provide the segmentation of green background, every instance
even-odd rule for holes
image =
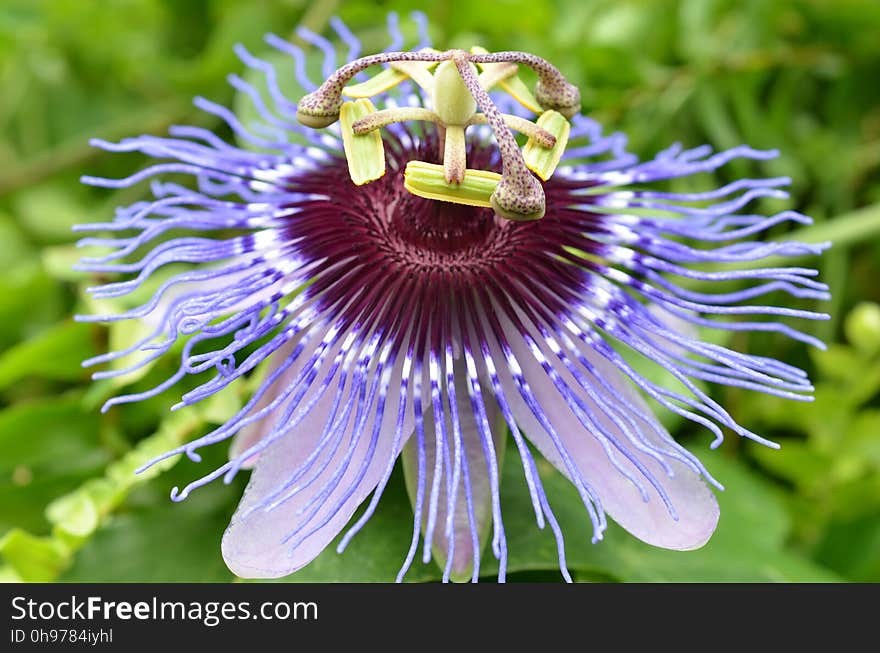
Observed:
[[[736,162],[703,183],[704,189],[745,175],[793,176],[791,201],[766,201],[764,211],[796,208],[816,218],[815,226],[773,230],[771,237],[836,242],[817,263],[834,296],[822,307],[833,319],[806,326],[830,344],[824,353],[776,337],[738,334],[730,346],[806,366],[817,384],[815,404],[794,404],[725,387],[710,390],[742,425],[784,444],[779,452],[729,437],[719,451],[709,453],[707,434],[670,419],[668,425],[728,488],[719,497],[722,513],[718,532],[705,548],[688,554],[651,549],[612,525],[603,544],[589,545],[589,523],[574,490],[544,464],[541,471],[566,536],[570,568],[579,581],[880,581],[880,350],[880,239],[880,4],[875,0],[694,0],[646,2],[617,1],[433,2],[428,16],[436,45],[530,50],[555,62],[582,90],[585,113],[630,136],[630,150],[646,158],[675,140],[689,147],[707,142],[719,149],[742,144],[782,150],[782,157],[767,163]],[[86,145],[92,135],[114,140],[139,133],[162,133],[169,124],[194,123],[220,129],[216,120],[193,109],[189,98],[200,94],[226,105],[236,102],[224,76],[243,69],[230,47],[240,41],[260,55],[267,30],[291,38],[298,23],[323,31],[329,15],[338,14],[363,38],[368,51],[385,47],[384,16],[389,9],[401,12],[404,31],[413,32],[405,14],[425,3],[186,0],[107,0],[102,2],[5,0],[0,5],[0,480],[0,579],[16,581],[232,581],[219,555],[219,540],[245,481],[208,486],[180,505],[168,500],[168,490],[200,475],[188,460],[136,477],[132,471],[141,461],[224,420],[242,396],[232,394],[171,416],[168,410],[179,391],[101,415],[98,406],[121,389],[146,388],[171,369],[160,364],[141,377],[91,383],[78,362],[132,336],[124,330],[72,323],[70,314],[92,310],[83,290],[95,280],[74,272],[71,224],[109,219],[114,207],[144,198],[146,185],[114,192],[84,187],[77,180],[82,173],[121,177],[145,165],[137,155],[106,155]],[[290,581],[392,581],[408,545],[412,521],[402,479],[397,473],[376,517],[342,557],[329,550]],[[512,580],[558,580],[552,534],[536,529],[518,468],[508,465],[503,488]],[[415,564],[409,580],[437,580],[436,566]],[[809,309],[817,306],[779,296],[773,300]],[[218,448],[210,454],[218,464],[225,453]]]

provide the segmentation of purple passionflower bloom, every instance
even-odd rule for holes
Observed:
[[[153,198],[119,210],[111,223],[84,225],[82,230],[123,232],[118,238],[85,238],[81,244],[111,247],[111,254],[83,259],[83,268],[98,273],[131,273],[133,277],[91,289],[97,299],[127,296],[170,264],[190,264],[190,270],[163,275],[151,301],[123,313],[82,319],[145,321],[151,333],[125,350],[96,357],[92,364],[142,353],[133,367],[95,375],[121,375],[181,347],[179,371],[152,390],[111,399],[106,406],[153,397],[192,374],[211,375],[182,396],[180,406],[203,401],[256,369],[265,376],[242,408],[219,428],[159,457],[185,454],[197,462],[203,446],[230,441],[229,462],[171,495],[178,501],[209,481],[253,468],[250,482],[221,544],[230,570],[243,577],[279,577],[300,569],[328,547],[371,493],[369,504],[337,544],[340,552],[373,515],[397,459],[402,457],[414,508],[413,535],[398,581],[420,550],[426,563],[434,556],[448,578],[478,578],[483,541],[488,537],[503,581],[507,554],[499,487],[499,457],[511,433],[539,526],[550,525],[566,580],[563,537],[539,478],[530,443],[575,485],[593,527],[593,541],[601,540],[607,515],[645,543],[680,551],[700,547],[712,536],[720,513],[710,484],[721,488],[696,457],[676,442],[654,416],[646,400],[704,426],[720,444],[723,429],[773,445],[740,425],[700,387],[706,381],[807,401],[812,388],[802,369],[700,340],[697,327],[735,331],[773,331],[821,347],[821,343],[776,318],[823,319],[821,314],[753,302],[771,291],[824,300],[828,293],[811,268],[755,265],[760,259],[818,254],[825,246],[755,240],[772,225],[810,220],[794,210],[763,217],[746,208],[756,199],[783,197],[787,178],[743,179],[704,192],[676,193],[650,189],[652,183],[716,170],[734,158],[767,160],[777,153],[742,147],[714,154],[708,146],[685,150],[676,144],[644,163],[625,151],[625,141],[579,113],[579,96],[555,68],[530,54],[430,50],[423,16],[415,15],[422,41],[407,52],[393,15],[388,53],[337,69],[337,48],[329,39],[301,30],[299,35],[323,51],[323,85],[308,79],[302,50],[272,35],[266,43],[291,57],[290,68],[278,69],[238,47],[243,64],[265,76],[265,95],[235,75],[231,83],[251,100],[263,123],[245,126],[231,111],[201,98],[195,104],[223,120],[242,145],[232,145],[202,127],[173,127],[169,137],[144,136],[95,145],[114,152],[139,152],[164,160],[126,179],[84,178],[88,184],[119,189],[151,178]],[[341,94],[355,82],[379,105],[358,104],[371,123],[339,119]],[[533,67],[540,79],[533,96],[510,83],[505,94],[496,84],[513,80],[517,65]],[[678,382],[676,389],[647,379],[627,350]],[[278,87],[280,75],[295,75],[307,96],[286,98]],[[332,26],[355,62],[360,44],[341,22]],[[437,193],[425,192],[410,164],[440,177]],[[390,63],[381,84],[361,71],[370,63]],[[192,176],[192,187],[155,179],[167,174]],[[522,153],[505,123],[530,137]],[[471,182],[490,189],[461,198]],[[548,116],[533,124],[532,104]],[[697,291],[687,280],[707,282]]]

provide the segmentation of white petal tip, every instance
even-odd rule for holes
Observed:
[[[298,561],[289,553],[289,545],[281,542],[266,541],[254,533],[251,537],[243,536],[235,525],[231,525],[224,535],[221,547],[223,559],[232,573],[241,578],[251,579],[268,578],[278,578],[291,574],[309,562]]]
[[[658,524],[656,529],[650,530],[643,530],[634,534],[647,543],[657,547],[680,551],[686,551],[698,549],[707,543],[716,529],[720,514],[717,502],[711,493],[711,497],[700,502],[696,510],[687,510],[681,515],[669,516],[666,524]]]

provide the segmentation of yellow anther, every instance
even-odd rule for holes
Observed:
[[[401,71],[393,68],[389,68],[382,71],[373,77],[363,82],[345,87],[342,92],[345,96],[353,98],[365,98],[372,97],[388,90],[399,84],[407,78],[407,75]]]
[[[352,127],[354,122],[376,112],[375,107],[369,99],[359,99],[354,101],[344,102],[340,111],[340,125],[343,141],[343,146],[351,179],[357,185],[362,185],[382,177],[385,173],[385,160],[383,143],[379,131],[373,131],[363,134],[355,134]]]
[[[428,92],[432,91],[434,82],[431,71],[437,64],[437,62],[405,61],[401,61],[388,64],[393,68],[405,74],[423,89]],[[439,51],[431,49],[424,50],[425,51],[435,53]]]
[[[479,77],[481,86],[488,90],[497,85],[523,106],[533,112],[540,114],[543,110],[540,104],[526,85],[517,74],[518,66],[513,63],[506,62],[504,63],[481,63],[477,65],[481,72]],[[469,51],[474,54],[489,54],[488,50],[479,46],[475,46]]]
[[[486,63],[477,65],[480,70],[479,81],[481,86],[487,91],[502,81],[516,74],[518,70],[518,66],[514,63]],[[478,46],[473,46],[470,51],[473,54],[486,54],[489,52],[483,48]]]
[[[513,76],[500,82],[499,86],[507,93],[523,106],[534,113],[541,113],[543,108],[523,81],[517,76]]]
[[[465,169],[463,180],[460,184],[448,184],[443,166],[417,161],[410,161],[405,168],[405,188],[412,194],[429,199],[482,207],[491,207],[490,198],[501,179],[499,174],[488,171],[472,169]]]
[[[389,68],[382,71],[370,79],[363,82],[346,86],[342,91],[343,95],[353,98],[368,98],[389,90],[409,78],[415,82],[426,91],[430,91],[433,87],[433,78],[430,70],[437,65],[437,61],[392,61],[388,63]],[[419,51],[423,52],[438,53],[437,50],[428,48]]]
[[[550,178],[558,165],[566,147],[570,131],[570,123],[561,113],[549,109],[538,118],[537,125],[554,136],[556,140],[554,147],[548,148],[533,138],[529,138],[523,150],[523,156],[528,168],[545,181]]]

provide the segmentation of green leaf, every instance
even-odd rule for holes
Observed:
[[[17,194],[16,213],[21,222],[30,232],[41,240],[50,242],[69,241],[73,226],[84,221],[86,213],[74,192],[77,188],[59,184],[33,186]]]
[[[717,531],[708,544],[695,552],[668,551],[646,545],[612,523],[602,542],[591,544],[592,531],[587,513],[574,487],[545,461],[539,460],[539,473],[565,537],[569,569],[583,574],[624,581],[643,582],[820,582],[839,580],[834,574],[787,550],[784,543],[791,523],[776,489],[744,468],[741,462],[732,461],[717,452],[699,452],[707,466],[728,488],[717,495],[722,513]],[[387,582],[393,580],[403,561],[412,534],[412,516],[401,479],[395,474],[375,515],[342,555],[336,554],[334,543],[308,566],[283,580],[291,582]],[[548,528],[541,532],[535,524],[530,500],[517,456],[509,456],[504,466],[502,489],[502,508],[508,542],[509,573],[557,569],[556,543]],[[439,580],[440,572],[434,564],[423,565],[417,560],[408,574],[407,581]],[[498,568],[490,553],[484,553],[481,573],[489,578]]]
[[[88,472],[78,472],[63,474],[40,476],[24,481],[12,479],[0,482],[0,534],[17,527],[38,533],[48,532],[50,525],[44,514],[46,506],[58,497],[74,490],[89,478],[90,474],[100,473],[100,466]]]
[[[90,534],[97,528],[100,516],[98,508],[95,503],[86,492],[77,492],[59,498],[47,507],[47,516],[50,522],[66,533],[76,536],[85,536]]]
[[[807,490],[813,490],[817,484],[821,484],[828,472],[830,460],[804,441],[791,439],[778,439],[781,448],[777,450],[766,448],[754,448],[752,454],[766,469],[784,479],[790,481]]]
[[[153,459],[174,448],[186,439],[192,430],[201,426],[202,420],[195,411],[178,411],[166,417],[155,434],[139,442],[135,448],[113,463],[106,469],[106,477],[122,491],[134,485],[154,478],[175,465],[180,459],[179,455],[167,458],[138,473],[139,469]]]
[[[97,413],[83,410],[80,404],[80,395],[75,393],[56,397],[21,403],[0,411],[0,532],[15,525],[39,531],[48,527],[43,517],[43,509],[54,498],[72,490],[91,475],[97,473],[110,457],[100,443],[100,421]]]
[[[111,516],[77,553],[72,565],[59,579],[64,582],[228,582],[233,578],[220,556],[220,541],[236,501],[242,490],[241,481],[230,485],[215,483],[200,489],[184,502],[176,503],[170,500],[168,493],[171,486],[184,485],[203,472],[203,468],[221,465],[225,454],[222,447],[216,447],[205,454],[205,460],[199,465],[186,460],[171,471],[136,488],[126,501],[127,510]]]
[[[785,509],[773,488],[744,469],[741,464],[727,459],[717,452],[702,452],[698,453],[710,471],[728,488],[718,495],[721,514],[717,530],[707,545],[696,551],[683,552],[663,550],[644,544],[614,524],[610,524],[604,540],[596,544],[589,544],[592,531],[583,506],[573,486],[544,463],[539,466],[547,494],[565,536],[570,569],[595,573],[630,582],[762,582],[829,581],[837,579],[834,575],[784,549],[784,539],[790,525]],[[556,558],[555,544],[550,532],[539,532],[532,521],[528,497],[519,478],[511,478],[511,464],[505,467],[503,495],[511,570],[553,568]],[[487,574],[495,567],[493,562],[486,567]]]
[[[9,348],[15,347],[19,340],[28,339],[39,333],[58,320],[62,314],[62,289],[57,282],[49,277],[38,260],[28,259],[3,271],[4,275],[0,275],[0,350],[8,351]]]
[[[20,583],[24,581],[16,572],[14,568],[10,565],[0,565],[0,583]]]
[[[4,261],[4,265],[10,268],[28,259],[33,256],[33,247],[29,244],[19,228],[14,222],[12,217],[0,210],[0,260]]]
[[[866,409],[855,415],[850,430],[845,435],[840,458],[851,458],[859,463],[859,469],[871,466],[876,470],[880,470],[880,410],[874,409]]]
[[[864,358],[853,348],[846,345],[831,343],[825,351],[817,350],[811,351],[811,357],[823,375],[835,380],[848,381],[852,376],[852,372]]]
[[[23,403],[0,410],[0,474],[12,474],[15,469],[22,466],[30,467],[34,472],[60,473],[83,469],[92,469],[95,464],[107,459],[101,451],[98,435],[99,415],[85,411],[80,406],[81,395],[77,392],[60,396]]]
[[[82,251],[74,245],[57,245],[44,248],[42,255],[43,266],[48,274],[54,279],[65,281],[82,281],[88,279],[88,273],[76,270],[72,267],[79,262],[82,256]]]
[[[823,539],[817,547],[816,560],[852,580],[859,582],[880,582],[880,514],[876,512],[854,520],[836,521],[830,524]]]
[[[93,355],[95,349],[92,338],[92,327],[88,324],[65,321],[54,326],[35,338],[21,342],[0,355],[0,388],[5,388],[21,379],[32,376],[58,380],[82,380],[86,375],[81,364],[82,360]]]
[[[59,572],[65,567],[69,560],[69,553],[53,539],[37,537],[21,530],[16,529],[6,534],[0,541],[0,555],[21,579],[27,582],[48,582],[54,580]]]

